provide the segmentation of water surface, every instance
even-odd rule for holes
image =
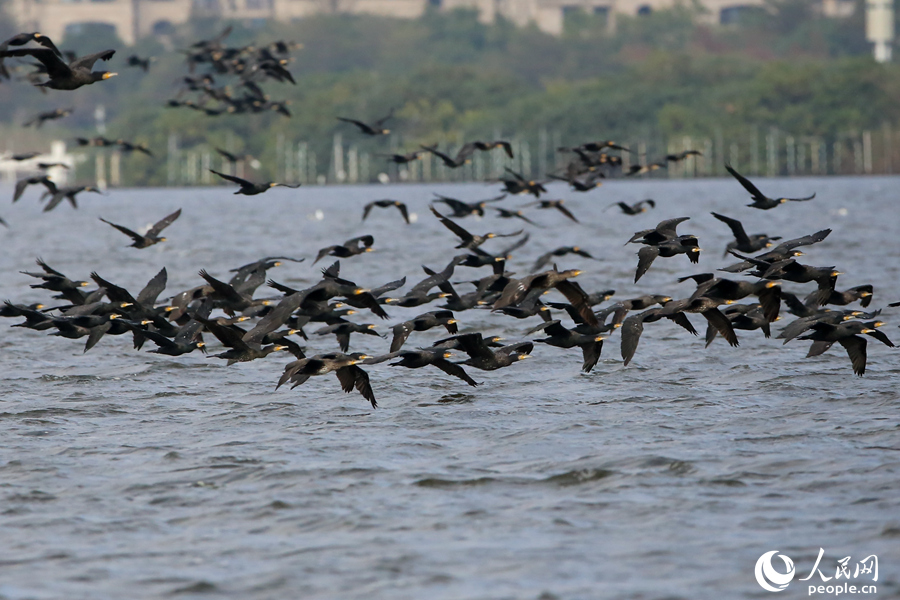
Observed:
[[[795,559],[799,577],[808,574],[820,546],[826,550],[823,572],[843,556],[880,556],[879,598],[899,595],[898,354],[872,340],[866,377],[856,378],[841,347],[807,361],[805,343],[766,340],[757,332],[739,332],[740,349],[717,340],[710,348],[667,321],[648,325],[633,363],[623,369],[615,333],[593,373],[582,374],[580,353],[537,345],[532,359],[498,372],[469,371],[483,385],[475,389],[432,369],[368,368],[380,408],[374,412],[358,394],[342,394],[334,377],[314,378],[295,390],[273,388],[289,356],[230,366],[198,354],[174,358],[134,351],[127,337],[107,338],[85,355],[82,343],[19,328],[0,323],[3,375],[0,399],[0,599],[285,598],[499,599],[538,598],[763,598],[752,571],[761,553],[776,549]],[[342,275],[370,288],[406,274],[410,285],[424,276],[420,265],[443,268],[456,241],[426,210],[433,191],[471,201],[496,195],[496,186],[469,184],[278,189],[257,197],[233,196],[230,188],[114,190],[107,196],[83,195],[77,212],[66,205],[43,215],[34,190],[1,213],[11,227],[0,232],[0,293],[15,302],[47,301],[49,293],[28,288],[38,255],[74,279],[88,279],[92,270],[135,293],[164,265],[169,273],[167,296],[198,284],[201,267],[225,280],[229,269],[274,254],[308,258],[270,271],[270,277],[294,287],[310,286],[329,262],[309,265],[318,249],[367,232],[376,235],[376,252],[342,261]],[[708,214],[713,210],[743,220],[749,232],[795,237],[831,226],[835,231],[803,259],[810,264],[840,268],[839,288],[873,282],[876,306],[899,300],[897,178],[760,180],[761,188],[787,197],[818,193],[816,200],[757,212],[734,180],[611,182],[585,195],[550,186],[582,221],[578,226],[553,210],[528,213],[545,227],[494,218],[461,221],[475,233],[528,228],[532,238],[508,266],[523,275],[538,255],[559,245],[581,245],[600,260],[564,257],[558,267],[585,269],[579,280],[589,290],[615,288],[619,299],[651,292],[687,297],[692,286],[675,278],[720,267],[730,231]],[[677,215],[693,217],[680,230],[698,235],[705,251],[697,268],[682,257],[658,260],[637,285],[632,284],[637,246],[622,246],[633,232]],[[148,225],[179,207],[184,215],[165,232],[170,241],[139,252],[98,216],[133,228]],[[517,339],[535,323],[475,310],[457,314],[462,328]],[[406,201],[419,220],[405,227],[396,211],[377,209],[361,224],[362,204],[385,196]],[[632,218],[604,208],[616,200],[657,199],[657,210]],[[353,337],[352,349],[386,353],[389,339]],[[433,307],[393,309],[382,329]],[[333,338],[311,337],[308,353],[336,350]],[[446,333],[413,333],[407,346],[427,345]],[[886,334],[898,339],[896,309],[886,310]],[[460,268],[453,281],[473,280],[486,272]],[[805,585],[795,581],[783,597],[806,595]],[[500,205],[515,208],[528,200],[511,197]],[[508,240],[492,240],[485,248],[498,251]],[[380,321],[366,312],[358,322]]]

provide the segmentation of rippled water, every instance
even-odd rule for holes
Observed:
[[[880,556],[879,598],[899,596],[900,524],[897,352],[871,341],[867,376],[856,378],[841,347],[807,361],[805,342],[782,345],[755,332],[738,332],[742,346],[732,350],[719,339],[709,348],[668,322],[648,325],[634,362],[623,369],[614,335],[593,373],[580,373],[581,353],[537,345],[531,360],[491,374],[469,370],[482,385],[475,390],[432,369],[368,368],[380,408],[374,412],[358,394],[343,395],[334,376],[315,378],[294,390],[273,390],[287,357],[229,366],[197,354],[172,359],[133,350],[127,337],[107,338],[85,356],[82,343],[16,327],[10,318],[0,323],[3,375],[0,399],[0,599],[285,598],[759,598],[769,596],[754,580],[753,567],[761,553],[776,549],[792,557],[804,577],[824,547],[823,571],[833,570],[838,557]],[[197,285],[200,267],[227,280],[227,270],[268,255],[305,256],[308,262],[270,270],[270,277],[298,288],[316,281],[320,265],[309,266],[317,249],[363,233],[375,234],[377,252],[342,261],[342,275],[370,287],[406,274],[411,284],[424,276],[419,266],[444,267],[455,239],[426,210],[432,191],[472,200],[492,196],[494,186],[411,186],[280,189],[252,198],[231,195],[229,188],[178,190],[115,190],[107,197],[84,195],[81,208],[42,214],[34,193],[0,212],[11,228],[0,232],[1,297],[24,303],[48,299],[21,270],[34,270],[37,255],[72,278],[87,279],[91,270],[135,292],[164,265],[169,271],[169,294]],[[552,210],[529,213],[543,225],[509,265],[524,274],[538,255],[559,245],[580,244],[601,260],[565,257],[558,266],[585,268],[579,280],[588,290],[615,288],[619,299],[653,291],[686,297],[692,288],[675,277],[720,267],[729,230],[708,214],[711,209],[743,220],[748,230],[795,238],[830,225],[835,232],[805,256],[806,263],[841,268],[840,288],[874,282],[876,307],[899,300],[897,178],[762,180],[763,189],[790,196],[817,191],[817,200],[764,212],[745,208],[746,194],[732,181],[612,182],[586,195],[551,187],[583,222],[578,226]],[[681,230],[698,235],[705,250],[698,270],[683,257],[658,260],[637,286],[632,284],[636,247],[622,245],[632,232],[682,214],[694,217]],[[139,252],[97,216],[132,227],[151,223],[181,206],[184,216],[167,230],[168,242]],[[458,314],[462,327],[516,339],[534,323],[474,310]],[[385,196],[405,200],[421,219],[405,227],[396,212],[376,209],[365,224],[358,221],[364,202]],[[604,209],[611,201],[656,198],[658,209],[634,218]],[[474,232],[516,230],[522,223],[490,218],[462,222]],[[353,337],[353,349],[385,353],[389,339]],[[391,308],[388,326],[430,308]],[[407,346],[427,345],[445,332],[413,333]],[[311,336],[310,351],[333,351],[334,339]],[[886,332],[897,341],[896,309],[888,309]],[[795,581],[783,597],[806,596],[805,583]],[[481,272],[460,268],[453,280],[474,279]],[[513,197],[500,205],[518,206],[527,200]]]

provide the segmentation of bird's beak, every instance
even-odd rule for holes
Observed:
[[[81,287],[85,287],[89,285],[89,283],[87,282],[82,282],[78,285]]]
[[[876,321],[873,325],[875,328],[880,327],[884,325],[885,323],[880,321]]]
[[[119,318],[123,315],[116,314],[112,314],[109,316],[110,320],[112,320],[118,318]]]
[[[573,249],[573,251],[577,252],[580,251],[580,247],[576,246],[574,246]]]
[[[872,296],[874,294],[871,292],[862,292],[861,295],[861,297],[865,298],[866,297]]]
[[[369,247],[365,249],[365,252],[373,252],[374,250],[374,248]]]
[[[519,357],[521,359],[531,358],[531,355],[527,354],[520,354]]]
[[[274,351],[279,351],[288,349],[288,346],[282,345],[277,345],[274,347]]]
[[[832,277],[836,277],[843,274],[842,272],[834,271],[832,271],[831,275]]]
[[[118,75],[118,73],[112,72],[107,72],[103,74],[102,79],[108,79],[110,78]]]
[[[595,341],[599,341],[598,342],[603,340],[606,339],[606,336],[596,336],[595,339]]]
[[[866,328],[862,330],[861,333],[867,334],[868,333],[873,333],[877,330]]]
[[[367,326],[368,329],[373,330],[377,327],[376,326],[375,324],[371,324]]]
[[[198,348],[201,348],[205,346],[207,344],[204,342],[198,342],[197,345]]]
[[[770,289],[779,285],[777,282],[768,282],[765,287],[769,289]]]
[[[168,240],[167,239],[166,237],[162,237],[161,239],[160,237],[160,242],[164,242]]]
[[[360,295],[364,293],[366,293],[370,291],[369,289],[361,288],[359,288],[353,292],[353,295]]]
[[[733,300],[726,300],[725,303],[727,305],[733,304],[737,301]]]
[[[454,324],[458,322],[456,319],[450,319],[449,321],[448,319],[448,324]]]
[[[620,328],[622,327],[622,323],[615,323],[613,326],[614,329]]]
[[[352,315],[357,313],[357,311],[351,309],[346,312],[347,315]]]
[[[387,304],[398,302],[398,299],[394,298],[387,298],[383,301]]]
[[[442,293],[437,297],[441,298],[445,298],[450,296],[452,294],[446,293]]]

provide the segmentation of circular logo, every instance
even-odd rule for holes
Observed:
[[[784,562],[787,573],[778,573],[772,564],[772,558],[779,552],[776,550],[767,552],[760,556],[755,567],[755,576],[757,581],[762,588],[771,592],[779,592],[784,590],[792,580],[795,574],[795,569],[793,561],[787,556],[782,554],[777,554]]]

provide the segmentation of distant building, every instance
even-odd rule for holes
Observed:
[[[617,15],[642,15],[678,4],[677,0],[9,0],[6,10],[22,30],[39,31],[53,38],[64,38],[66,33],[87,24],[107,25],[129,46],[142,36],[167,34],[193,17],[216,17],[224,19],[290,21],[324,13],[371,14],[397,18],[415,18],[421,16],[429,5],[445,11],[460,8],[476,8],[484,22],[491,22],[499,15],[521,26],[534,23],[543,31],[556,35],[562,33],[566,19],[590,15],[603,19],[609,29],[614,30]],[[766,0],[697,0],[696,4],[706,10],[702,18],[714,23],[729,24],[739,22],[743,12],[763,9]],[[821,0],[821,11],[828,16],[840,17],[852,14],[855,6],[854,0]]]

